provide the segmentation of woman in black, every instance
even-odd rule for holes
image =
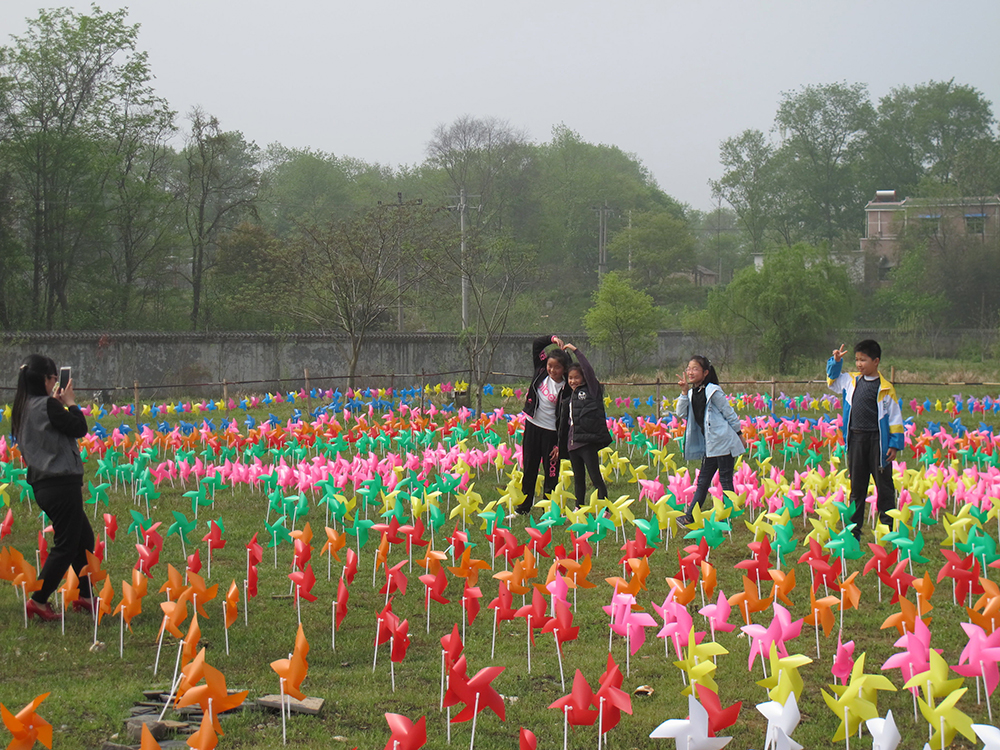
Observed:
[[[75,402],[72,379],[64,389],[58,387],[57,369],[53,359],[36,354],[28,357],[20,368],[11,419],[12,431],[27,467],[27,481],[31,485],[36,502],[52,522],[54,533],[54,544],[39,575],[42,585],[26,603],[26,615],[48,621],[60,618],[47,601],[71,565],[78,574],[87,564],[86,552],[94,550],[94,534],[83,508],[82,486],[84,470],[76,440],[87,435],[88,428],[85,416]],[[95,604],[88,579],[84,577],[79,581],[80,597],[73,607],[93,612]]]
[[[599,450],[611,444],[613,440],[607,425],[603,388],[588,360],[576,346],[566,343],[563,348],[575,352],[578,361],[570,365],[567,371],[567,382],[571,390],[566,409],[562,410],[560,423],[561,443],[566,445],[574,476],[577,508],[586,504],[586,476],[589,475],[600,499],[607,499],[607,486],[601,473],[598,454]]]

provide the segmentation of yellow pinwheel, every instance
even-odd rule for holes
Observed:
[[[812,658],[799,654],[795,654],[784,657],[779,656],[776,643],[771,643],[769,658],[770,666],[770,673],[768,677],[756,683],[767,689],[770,699],[784,705],[790,694],[795,694],[797,698],[801,696],[804,686],[803,679],[797,670],[813,662]]]
[[[843,741],[848,734],[855,734],[862,721],[866,721],[878,717],[878,711],[874,704],[862,696],[864,685],[869,676],[864,676],[859,679],[852,679],[847,686],[830,686],[842,688],[839,696],[835,697],[825,691],[821,691],[825,701],[840,721],[837,731],[831,739],[835,742]]]
[[[714,674],[716,667],[713,657],[724,655],[729,653],[723,646],[714,641],[707,640],[698,645],[696,641],[694,627],[689,631],[688,642],[684,659],[674,662],[675,666],[686,672],[688,676],[688,686],[681,693],[686,695],[691,693],[694,686],[703,686],[718,694],[718,687],[714,679]]]
[[[928,722],[933,730],[929,743],[931,747],[943,747],[951,745],[957,731],[975,743],[976,735],[972,727],[972,721],[970,717],[955,707],[955,703],[967,692],[968,688],[961,688],[950,693],[945,698],[935,705],[918,698],[918,703],[921,713]]]

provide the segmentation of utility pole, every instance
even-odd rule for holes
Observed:
[[[397,268],[397,324],[399,332],[402,332],[404,327],[404,318],[402,294],[402,272],[401,251],[399,241],[399,229],[397,225],[396,238]],[[402,192],[397,192],[397,203],[383,204],[382,201],[377,201],[379,206],[385,205],[399,209],[404,205]],[[416,199],[415,204],[422,205],[422,199]]]
[[[600,281],[607,270],[607,255],[606,251],[607,237],[607,218],[610,214],[614,213],[614,209],[610,208],[605,199],[604,205],[590,207],[593,211],[597,212],[599,220],[598,245],[598,276]]]
[[[469,280],[466,268],[466,247],[465,216],[468,206],[464,186],[459,193],[457,205],[447,206],[451,210],[457,210],[459,214],[461,243],[460,248],[461,280],[461,303],[462,325],[463,330],[469,327],[468,300]],[[481,210],[482,206],[478,205],[476,210]]]

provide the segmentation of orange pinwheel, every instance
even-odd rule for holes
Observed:
[[[506,583],[511,593],[524,596],[531,590],[530,586],[525,585],[525,573],[523,560],[518,560],[510,571],[502,571],[493,575],[494,578],[502,582]]]
[[[192,617],[187,634],[183,637],[180,659],[181,668],[192,662],[198,653],[198,645],[201,639],[201,631],[196,612]]]
[[[161,750],[160,745],[153,736],[147,723],[143,723],[141,733],[141,742],[139,750]]]
[[[160,607],[164,614],[164,618],[160,629],[165,628],[176,638],[180,639],[184,637],[179,628],[187,618],[187,602],[190,598],[192,593],[191,589],[185,587],[175,601],[161,602]]]
[[[96,588],[96,585],[107,578],[108,572],[101,568],[101,560],[89,550],[85,550],[86,553],[87,565],[82,568],[78,577],[89,577],[92,588]]]
[[[769,572],[772,580],[774,583],[771,595],[772,599],[776,596],[782,602],[789,607],[794,606],[788,595],[796,587],[796,582],[794,569],[790,569],[787,573],[776,569],[771,569]]]
[[[706,560],[702,560],[700,565],[701,571],[701,585],[706,599],[711,599],[717,583],[717,572],[713,565]]]
[[[420,566],[426,569],[429,574],[434,575],[441,567],[441,563],[446,560],[448,556],[445,552],[436,551],[428,549],[424,557],[417,561]]]
[[[221,713],[239,707],[245,700],[249,691],[243,691],[232,693],[228,692],[224,675],[217,669],[204,662],[203,667],[203,674],[204,684],[195,685],[187,690],[178,702],[178,708],[199,703],[206,716],[210,713],[213,728],[216,734],[223,734],[218,717]],[[211,710],[209,710],[209,701],[211,701]]]
[[[748,577],[743,575],[744,591],[736,594],[729,598],[728,601],[731,607],[738,610],[747,625],[751,624],[750,614],[766,610],[770,607],[773,600],[773,594],[765,599],[759,598],[756,584]]]
[[[214,584],[210,587],[206,587],[205,581],[199,574],[195,573],[189,572],[188,577],[189,585],[192,591],[192,599],[199,614],[208,620],[208,615],[203,606],[216,597],[218,588],[218,584]]]
[[[682,580],[675,578],[666,578],[667,581],[674,593],[674,600],[684,606],[694,600],[698,583],[697,579],[693,579],[685,586]]]
[[[44,582],[38,578],[34,566],[24,561],[20,570],[13,578],[13,585],[19,587],[23,587],[24,592],[29,593],[39,590],[42,586]]]
[[[338,552],[345,546],[346,540],[346,535],[339,533],[334,529],[330,527],[325,527],[327,537],[327,541],[321,549],[320,555],[327,554],[331,554],[338,562],[342,562]]]
[[[804,621],[817,627],[822,627],[824,631],[824,636],[828,637],[832,628],[836,621],[832,608],[836,606],[840,603],[840,599],[832,595],[827,596],[817,600],[814,593],[811,589],[810,594],[810,613],[804,619]]]
[[[122,581],[122,599],[114,611],[114,615],[121,615],[127,627],[131,630],[130,622],[132,618],[141,613],[142,609],[141,604],[141,600],[136,594],[134,587],[126,581]]]
[[[984,591],[973,607],[967,607],[966,610],[972,623],[979,626],[988,634],[992,634],[1000,621],[1000,586],[986,578],[979,578]]]
[[[456,576],[466,579],[468,586],[474,587],[478,585],[478,576],[480,570],[489,569],[490,565],[485,560],[471,558],[471,547],[466,547],[462,554],[458,565],[454,567],[449,567],[450,572]]]
[[[0,715],[4,724],[13,735],[13,741],[7,746],[7,750],[31,750],[36,741],[48,748],[52,748],[52,728],[50,724],[39,716],[36,712],[41,703],[49,696],[48,692],[37,697],[14,716],[3,704],[0,704]]]
[[[308,671],[307,656],[310,648],[301,623],[299,623],[294,650],[291,658],[278,660],[271,662],[270,666],[284,682],[284,693],[299,700],[304,700],[306,696],[300,691],[300,686]]]
[[[159,593],[166,593],[169,601],[177,597],[187,588],[183,578],[179,572],[172,564],[168,564],[168,570],[167,581],[159,588]]]
[[[100,592],[97,598],[97,620],[99,624],[103,617],[111,613],[112,609],[111,605],[114,595],[113,587],[110,583],[110,578],[106,577]]]
[[[63,606],[64,610],[68,609],[70,604],[76,601],[80,598],[79,583],[79,578],[71,565],[67,570],[65,581],[58,591],[62,596]]]
[[[148,591],[148,578],[139,569],[133,569],[132,574],[132,588],[135,597],[140,600],[146,596]]]
[[[238,616],[239,588],[234,580],[233,580],[225,598],[225,628],[230,628],[236,620]]]
[[[914,632],[915,625],[917,614],[915,605],[905,597],[901,597],[898,602],[901,611],[887,617],[879,629],[886,629],[890,627],[895,627],[902,638],[908,632]],[[925,623],[929,622],[930,618],[923,619]]]
[[[213,719],[209,718],[207,711],[203,716],[199,729],[188,738],[187,744],[194,750],[213,750],[218,744],[218,738],[214,726]],[[215,712],[213,706],[213,718]]]
[[[854,609],[858,609],[860,601],[860,591],[858,586],[854,583],[859,571],[855,571],[846,579],[838,584],[841,594],[841,607],[843,610]]]
[[[933,607],[929,600],[933,594],[936,587],[934,582],[930,576],[929,572],[925,572],[923,579],[915,579],[910,585],[917,591],[917,605],[920,615],[922,616],[929,612]]]
[[[301,540],[306,546],[310,545],[313,537],[310,523],[306,522],[303,528],[299,530],[290,531],[289,536],[295,539]]]
[[[589,554],[584,556],[583,560],[578,563],[578,568],[574,570],[567,565],[567,578],[571,578],[574,585],[578,588],[587,589],[596,587],[596,584],[588,579],[592,566],[591,556]]]

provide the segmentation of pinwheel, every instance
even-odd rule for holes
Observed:
[[[707,712],[700,702],[693,696],[689,694],[688,699],[689,719],[673,719],[663,722],[650,733],[650,738],[673,738],[676,742],[677,750],[722,750],[732,739],[728,737],[710,737],[708,731],[709,724]]]
[[[299,700],[305,700],[305,695],[301,692],[300,687],[308,672],[308,663],[307,658],[309,651],[309,645],[304,632],[303,626],[299,622],[293,653],[290,658],[282,659],[271,662],[270,666],[277,674],[281,681],[283,693]]]
[[[890,709],[884,719],[877,717],[866,721],[866,725],[872,736],[873,743],[872,750],[896,750],[901,738],[891,711]]]
[[[401,714],[389,713],[384,714],[392,734],[383,750],[419,750],[426,742],[426,717],[422,715],[416,723]]]
[[[198,730],[189,737],[187,743],[193,750],[213,750],[218,744],[218,738],[215,730],[212,712],[205,712],[202,717]]]
[[[8,750],[30,750],[34,745],[36,741],[48,748],[52,748],[52,728],[50,724],[37,714],[38,707],[51,693],[45,693],[38,696],[14,716],[4,705],[0,703],[0,714],[4,724],[13,736],[13,740],[7,745]]]
[[[568,695],[562,697],[550,704],[549,708],[559,709],[563,714],[565,723],[574,726],[592,726],[598,718],[598,711],[593,708],[593,692],[589,684],[581,671],[577,669],[574,675],[571,691]]]
[[[200,705],[206,715],[210,715],[214,730],[218,734],[223,734],[218,715],[242,705],[248,695],[248,691],[231,692],[227,690],[225,677],[221,672],[207,663],[202,665],[204,684],[196,684],[188,689],[179,698],[177,706],[182,707],[196,704]]]
[[[785,701],[774,700],[759,704],[755,707],[768,721],[765,737],[765,750],[774,747],[783,750],[781,746],[784,739],[786,747],[801,750],[802,746],[789,739],[799,723],[801,717],[799,711],[795,692],[791,692]]]
[[[188,572],[188,579],[189,586],[192,592],[192,601],[196,609],[201,616],[208,619],[208,614],[204,607],[210,601],[216,597],[218,589],[218,584],[214,584],[210,587],[207,587],[203,578],[195,572]]]

